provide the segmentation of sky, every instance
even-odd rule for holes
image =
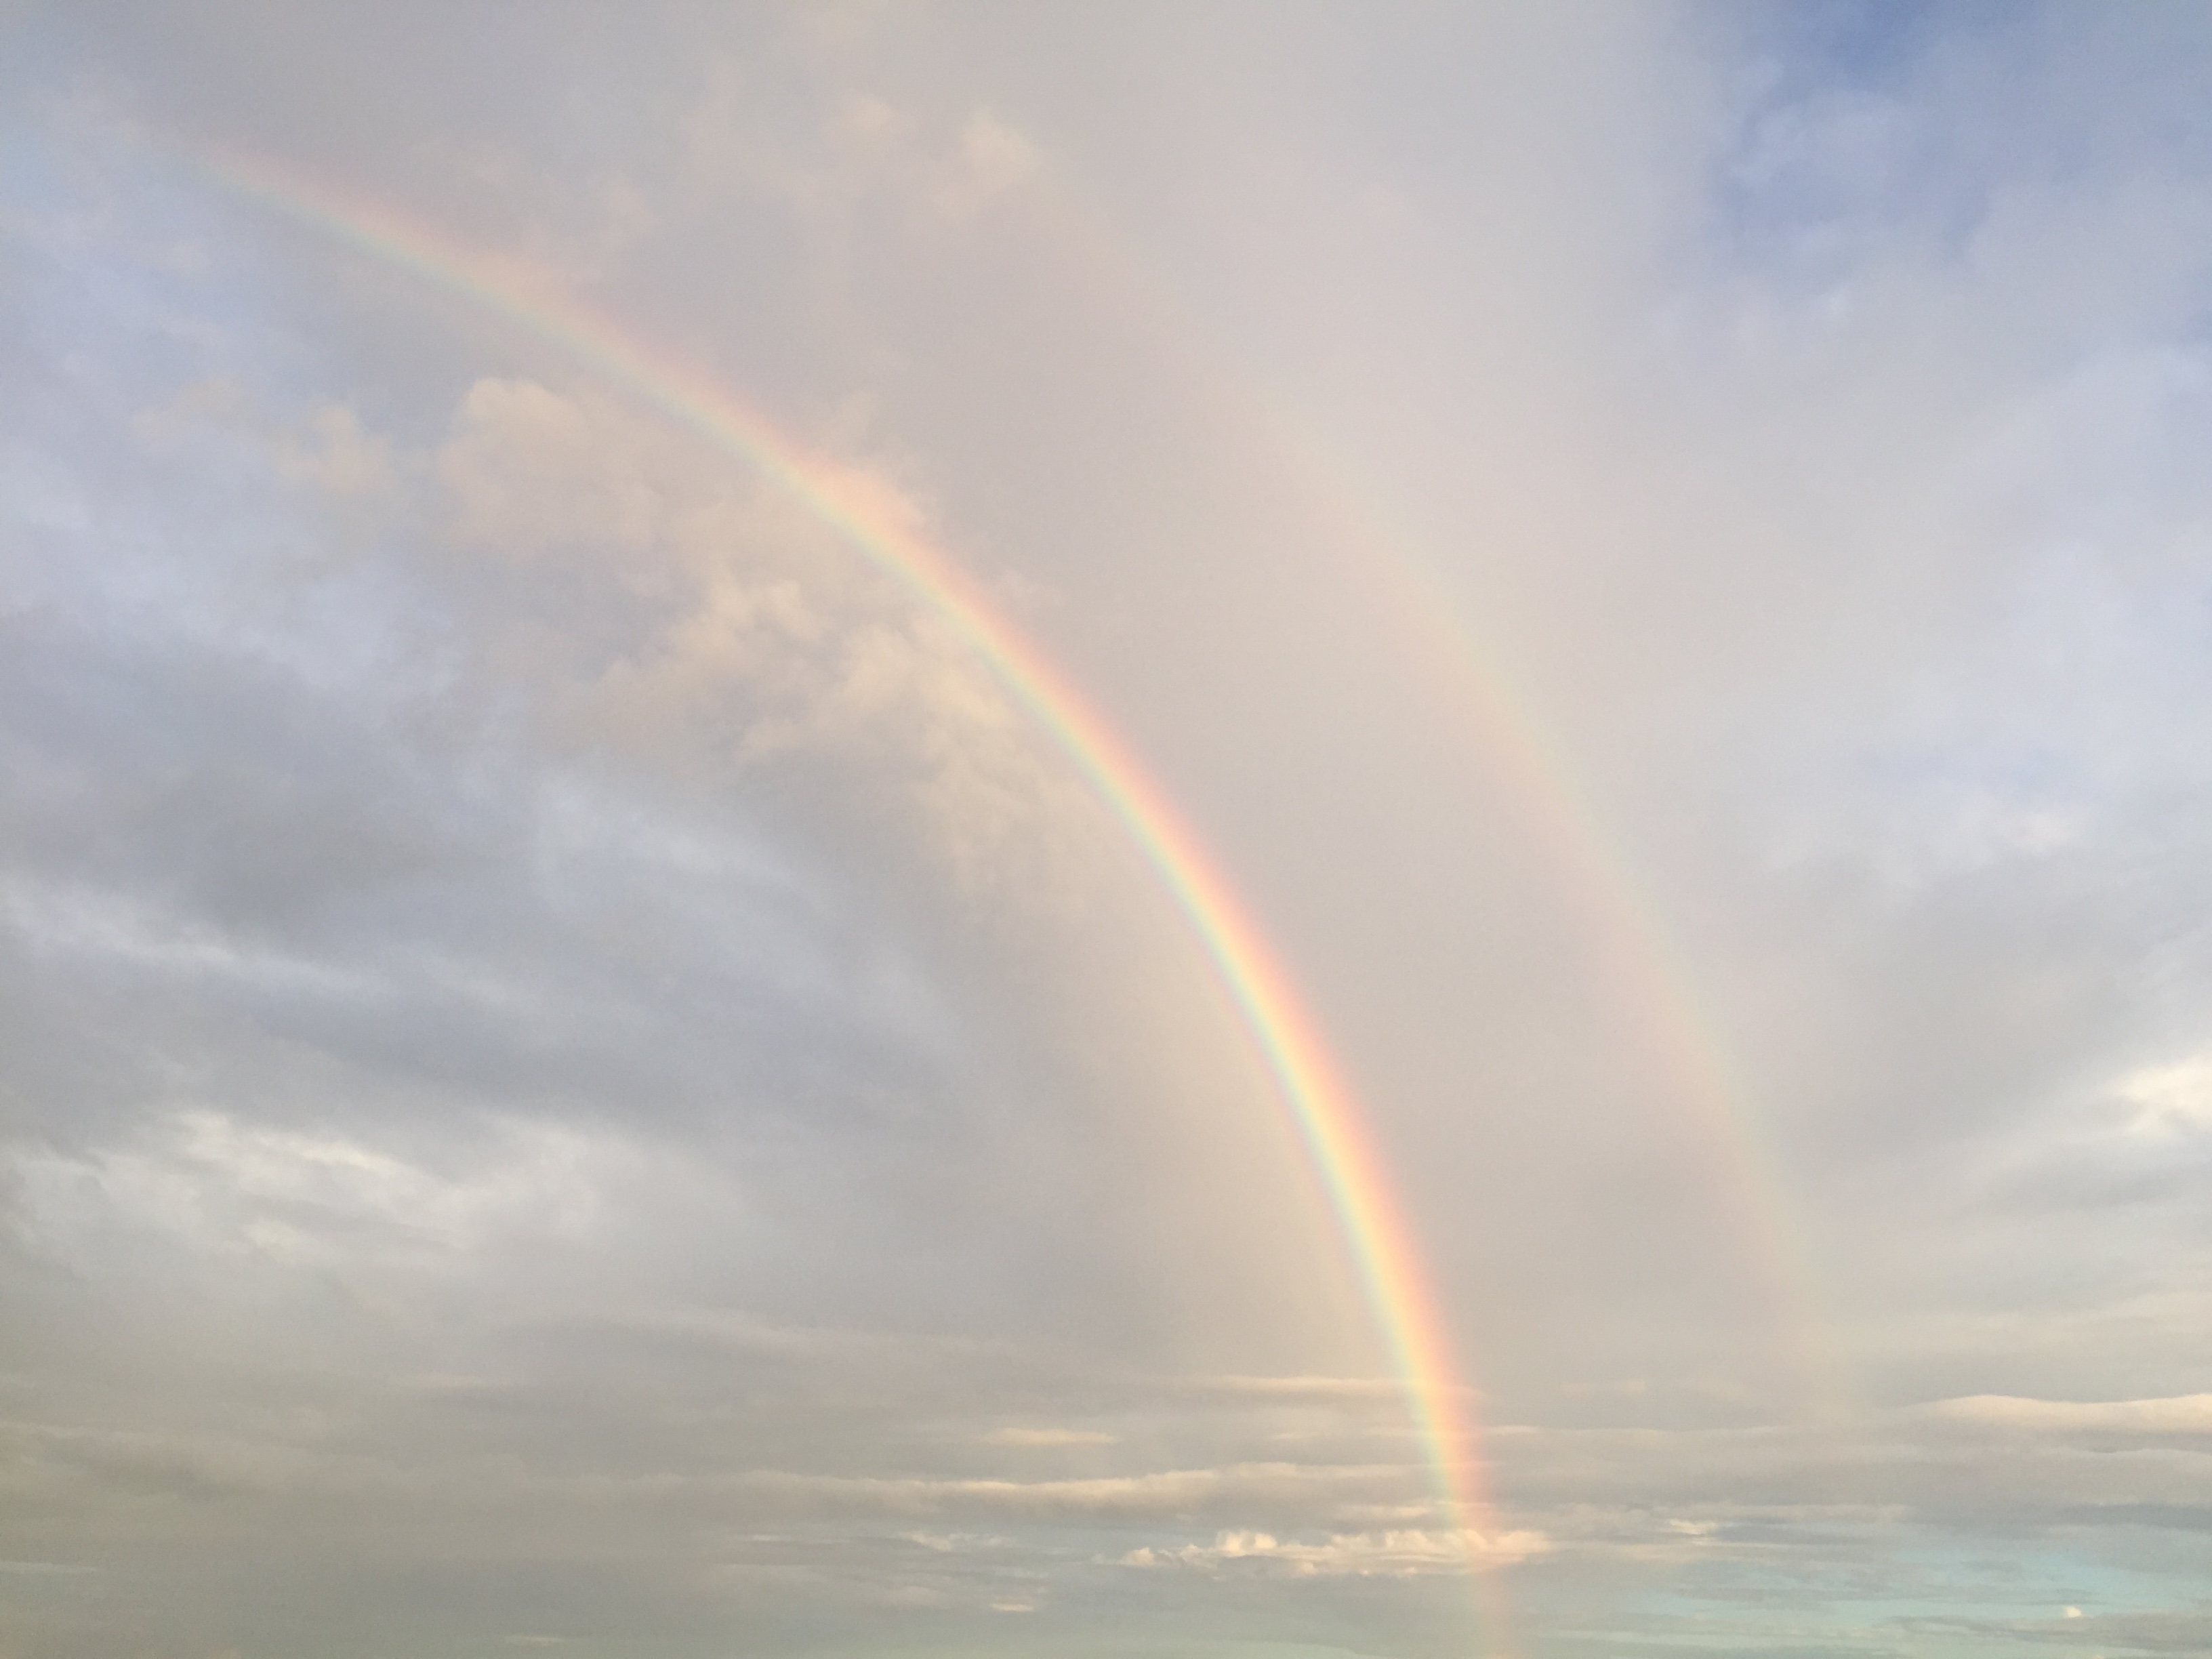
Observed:
[[[0,21],[0,1657],[307,1659],[1007,1654],[1085,1659],[1638,1659],[1667,1654],[1997,1659],[2212,1653],[2212,17],[2178,6],[1172,4],[16,4]]]

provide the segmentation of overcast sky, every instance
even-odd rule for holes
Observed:
[[[974,5],[0,5],[0,1656],[270,1659],[878,1654],[1135,1656],[2144,1655],[2212,1652],[2212,15],[2185,7]],[[1460,1536],[1320,1180],[1188,918],[1051,730],[933,608],[786,489],[507,308],[346,236],[328,215],[410,222],[454,260],[502,260],[895,499],[1119,732],[1255,917],[1353,1085],[1441,1304],[1497,1511]],[[321,222],[235,182],[275,167]]]

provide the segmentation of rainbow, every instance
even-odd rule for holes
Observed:
[[[1133,256],[1132,239],[1109,229],[1095,210],[1047,176],[1023,193],[1038,232],[1060,252],[1070,285],[1091,289],[1098,303],[1149,331],[1189,374],[1225,430],[1253,440],[1276,482],[1358,566],[1358,588],[1405,647],[1401,659],[1522,818],[1529,845],[1551,867],[1554,889],[1577,921],[1621,1010],[1698,1145],[1763,1296],[1784,1370],[1805,1412],[1817,1419],[1847,1416],[1857,1404],[1821,1309],[1826,1304],[1786,1198],[1789,1185],[1735,1057],[1735,1048],[1631,849],[1512,672],[1505,653],[1442,575],[1425,538],[1405,524],[1375,478],[1249,363],[1234,361],[1170,285]]]
[[[1054,741],[1155,872],[1190,926],[1255,1046],[1314,1164],[1424,1444],[1440,1505],[1464,1545],[1491,1650],[1508,1650],[1502,1595],[1492,1571],[1497,1527],[1484,1479],[1480,1438],[1435,1293],[1356,1096],[1266,939],[1182,817],[1116,732],[1032,642],[995,610],[977,581],[929,540],[914,507],[863,470],[793,441],[765,416],[686,362],[647,343],[557,289],[530,265],[459,243],[383,204],[341,192],[256,155],[202,152],[198,165],[219,185],[479,306],[568,355],[781,488],[945,623]]]
[[[1421,543],[1397,529],[1376,492],[1340,455],[1323,462],[1323,447],[1286,415],[1276,425],[1307,489],[1326,494],[1335,513],[1369,544],[1408,549],[1399,559],[1362,561],[1370,599],[1388,610],[1407,652],[1403,662],[1419,674],[1517,805],[1529,838],[1552,865],[1554,887],[1577,917],[1608,988],[1681,1114],[1717,1186],[1765,1306],[1781,1367],[1803,1413],[1832,1421],[1855,1410],[1854,1396],[1821,1309],[1826,1300],[1787,1201],[1788,1182],[1735,1058],[1735,1045],[1705,998],[1685,951],[1630,849],[1606,827],[1611,819],[1503,665],[1504,657],[1418,550]]]

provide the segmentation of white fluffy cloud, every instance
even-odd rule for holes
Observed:
[[[1123,1558],[1123,1565],[1142,1567],[1181,1565],[1216,1572],[1250,1566],[1281,1571],[1301,1577],[1346,1575],[1407,1577],[1425,1573],[1456,1573],[1513,1565],[1550,1548],[1549,1541],[1538,1531],[1520,1530],[1492,1535],[1480,1533],[1403,1530],[1378,1533],[1337,1534],[1316,1542],[1280,1540],[1264,1531],[1224,1531],[1209,1545],[1193,1544],[1164,1550],[1143,1546]]]

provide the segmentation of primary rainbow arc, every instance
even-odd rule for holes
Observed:
[[[228,186],[489,309],[573,356],[781,486],[948,623],[1054,740],[1152,867],[1189,923],[1263,1060],[1312,1159],[1425,1444],[1440,1500],[1465,1545],[1493,1650],[1504,1650],[1503,1614],[1486,1557],[1495,1527],[1482,1479],[1480,1438],[1433,1291],[1355,1096],[1261,933],[1178,811],[1115,731],[1031,641],[995,611],[975,580],[926,538],[910,507],[858,468],[797,444],[763,415],[688,364],[637,339],[522,264],[457,244],[384,205],[319,186],[261,158],[230,154],[202,157],[204,170]]]

